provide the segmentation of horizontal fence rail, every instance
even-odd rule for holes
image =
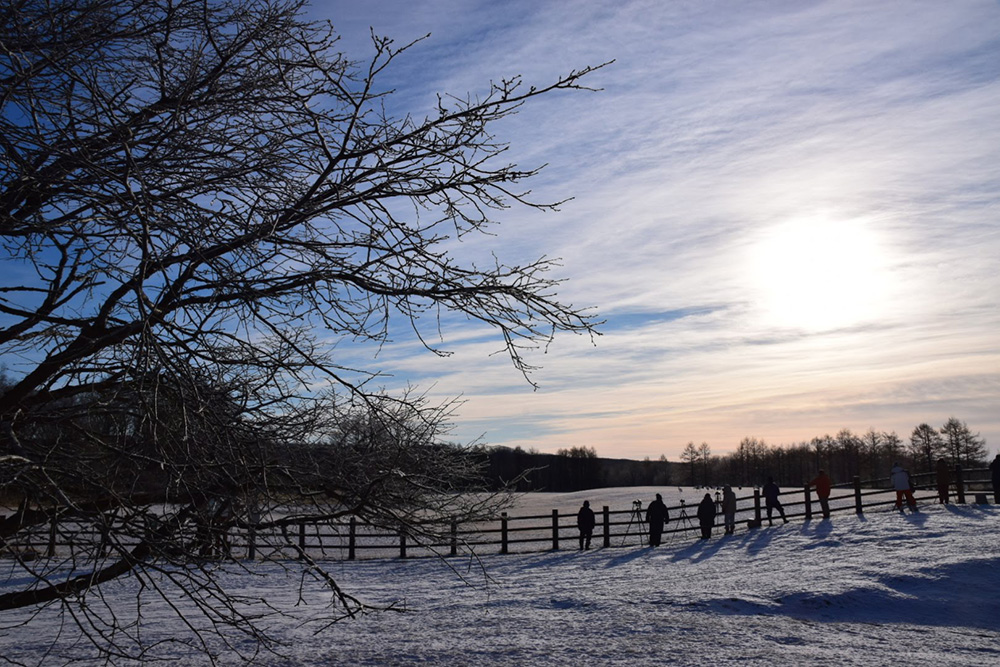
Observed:
[[[292,521],[236,527],[212,538],[210,557],[257,559],[341,559],[442,556],[494,553],[506,554],[577,548],[579,538],[575,510],[565,513],[555,509],[548,514],[509,517],[505,512],[495,520],[470,525],[449,521],[427,524],[419,535],[364,522],[354,518],[344,521]],[[116,533],[113,548],[108,533],[70,522],[53,522],[6,543],[0,551],[0,558],[28,554],[38,557],[73,557],[76,550],[97,553],[134,547],[145,536]],[[604,505],[597,512],[591,547],[635,546],[649,543],[644,508],[634,506],[630,509],[616,510]],[[897,496],[886,478],[862,483],[856,476],[851,484],[835,485],[829,498],[830,513],[855,513],[892,508]],[[988,502],[987,490],[991,491],[988,468],[963,471],[956,466],[950,492],[955,503]],[[814,489],[806,487],[781,492],[779,496],[786,518],[810,520],[821,513]],[[670,519],[663,529],[663,544],[682,539],[691,531],[698,531],[697,504],[685,504],[668,507]],[[754,488],[752,494],[737,498],[736,524],[755,528],[768,519],[761,490]],[[919,503],[938,500],[935,473],[912,474],[915,500]],[[716,494],[716,529],[722,526],[720,494]]]

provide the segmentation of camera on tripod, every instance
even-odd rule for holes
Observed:
[[[622,537],[622,544],[623,546],[634,525],[638,530],[638,536],[641,544],[643,542],[644,526],[644,519],[642,509],[642,501],[637,499],[632,501],[632,506],[631,513],[628,524]]]

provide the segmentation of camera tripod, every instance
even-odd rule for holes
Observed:
[[[670,540],[672,543],[676,538],[678,532],[689,527],[693,529],[694,525],[686,510],[686,501],[683,499],[680,500],[680,511],[676,519],[673,520],[680,525],[671,531]]]
[[[626,540],[631,530],[633,525],[636,525],[641,546],[644,541],[644,518],[642,512],[642,504],[641,500],[633,500],[629,522],[623,535],[622,546],[624,546]]]

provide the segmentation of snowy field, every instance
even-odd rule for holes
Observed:
[[[924,502],[916,514],[881,511],[835,514],[832,520],[797,521],[749,531],[742,525],[734,536],[701,541],[690,535],[669,538],[660,548],[629,546],[578,552],[569,544],[557,552],[447,559],[373,560],[329,564],[345,589],[373,605],[393,605],[404,613],[387,612],[327,625],[321,593],[297,606],[297,584],[271,565],[244,564],[260,576],[231,577],[238,592],[293,609],[293,618],[274,618],[271,628],[286,641],[280,656],[262,653],[256,661],[268,665],[523,665],[527,664],[742,665],[1000,665],[1000,506],[940,506]],[[0,661],[59,665],[88,651],[54,613],[45,611],[23,628],[10,628],[26,615],[0,614]],[[625,489],[569,494],[534,494],[521,500],[525,509],[573,511],[583,497],[595,505],[628,506],[629,498],[652,499],[648,490]],[[164,603],[144,611],[144,635],[147,640],[183,638],[183,626]],[[123,615],[135,607],[134,581],[128,578],[109,586],[106,593]],[[159,651],[185,664],[205,664],[207,660],[168,642]],[[242,664],[234,650],[221,652],[221,664]]]

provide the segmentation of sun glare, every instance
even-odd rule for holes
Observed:
[[[850,326],[878,318],[879,312],[886,304],[888,281],[887,265],[877,233],[861,220],[835,221],[823,218],[804,218],[781,223],[769,229],[751,248],[751,279],[755,293],[754,300],[764,321],[771,325],[816,331]]]

